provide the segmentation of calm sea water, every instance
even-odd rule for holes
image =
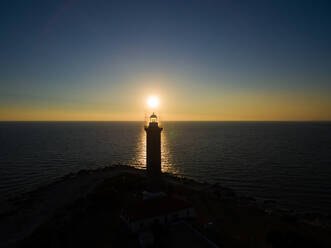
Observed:
[[[298,210],[331,212],[331,123],[242,122],[164,122],[162,137],[162,156],[163,170],[169,172],[209,182],[217,182],[234,189],[240,193],[260,198],[274,199],[283,206]],[[99,167],[117,163],[127,164],[139,167],[145,167],[145,135],[142,122],[135,122],[1,122],[0,127],[0,195],[3,200],[12,195],[34,189],[70,172],[76,172],[82,169]]]

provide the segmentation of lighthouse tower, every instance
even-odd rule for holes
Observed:
[[[154,113],[150,116],[149,125],[145,127],[146,135],[146,141],[147,147],[146,152],[147,172],[150,183],[150,191],[158,191],[160,187],[161,181],[161,134],[162,128],[158,126],[158,118]]]

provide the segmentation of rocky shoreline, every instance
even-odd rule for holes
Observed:
[[[275,215],[280,217],[284,217],[290,219],[294,219],[311,225],[324,227],[329,228],[331,227],[331,215],[318,212],[299,212],[293,209],[289,209],[279,206],[276,200],[270,199],[258,199],[254,197],[240,194],[230,188],[222,186],[219,183],[211,184],[207,182],[201,182],[197,180],[184,177],[178,176],[171,174],[165,174],[169,177],[177,180],[185,185],[196,185],[198,189],[204,191],[211,197],[216,199],[219,198],[225,199],[232,200],[240,204],[247,206],[251,206],[255,207],[269,215]]]
[[[76,173],[70,173],[48,184],[30,192],[24,193],[16,197],[9,199],[7,206],[3,206],[0,213],[0,232],[4,234],[0,240],[0,247],[9,247],[16,242],[28,236],[42,223],[51,217],[58,208],[85,196],[104,180],[124,173],[129,173],[141,175],[145,175],[145,170],[139,169],[129,166],[119,164],[101,168],[86,170],[82,170]],[[325,215],[318,213],[298,213],[294,211],[280,208],[275,200],[262,199],[258,199],[237,194],[234,190],[224,187],[219,184],[211,184],[193,179],[167,173],[163,173],[164,180],[173,185],[178,185],[193,190],[201,192],[206,198],[232,202],[239,206],[252,207],[264,212],[266,215],[277,216],[291,222],[299,222],[311,225],[320,228],[330,229],[330,216]]]

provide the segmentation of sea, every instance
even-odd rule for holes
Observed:
[[[215,183],[231,188],[241,195],[275,201],[283,208],[299,211],[316,212],[331,214],[331,122],[162,122],[162,171],[208,183]],[[69,173],[74,173],[84,169],[92,169],[117,164],[130,165],[139,168],[145,168],[146,152],[146,139],[143,122],[0,122],[0,202],[50,183]]]

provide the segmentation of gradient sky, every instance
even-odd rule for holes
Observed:
[[[142,120],[149,111],[146,106],[146,99],[150,94],[159,96],[161,103],[159,111],[162,120],[331,120],[331,1],[280,0],[276,1],[224,1],[220,0],[180,1],[138,1],[80,0],[64,1],[4,0],[0,4],[0,120]]]

